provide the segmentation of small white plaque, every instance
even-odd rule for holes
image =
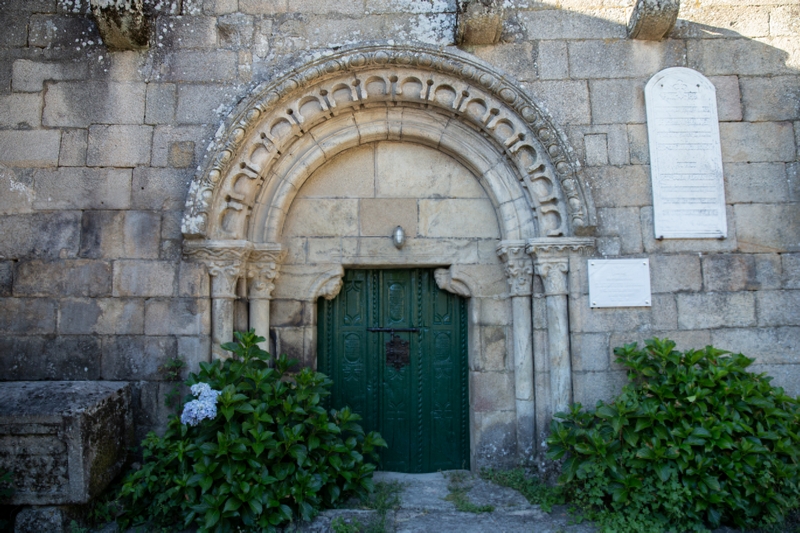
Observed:
[[[594,308],[603,307],[651,307],[651,293],[649,263],[649,259],[618,259],[606,260],[590,259],[588,263],[589,293],[590,307]]]
[[[715,88],[707,78],[692,69],[681,67],[663,69],[651,78],[645,88],[645,93],[653,198],[655,238],[726,238],[727,232],[722,162]]]

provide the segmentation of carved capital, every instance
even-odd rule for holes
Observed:
[[[213,298],[224,298],[231,299],[236,297],[236,288],[237,282],[245,273],[246,259],[253,247],[252,243],[245,241],[187,241],[184,245],[184,254],[187,258],[195,260],[206,265],[208,272],[212,279],[211,290]]]
[[[551,258],[537,258],[535,265],[536,273],[541,277],[544,287],[545,296],[564,295],[568,294],[567,285],[567,273],[569,269],[568,257],[562,257],[558,258],[555,257]]]
[[[526,254],[525,241],[501,241],[497,248],[497,254],[502,259],[505,264],[505,271],[509,286],[509,295],[513,297],[518,296],[530,296],[531,294],[533,269],[530,257]]]
[[[248,258],[247,269],[246,275],[248,279],[248,297],[251,299],[271,299],[274,288],[274,282],[279,275],[280,266],[285,256],[285,251],[281,249],[281,245],[273,243],[255,245]]]

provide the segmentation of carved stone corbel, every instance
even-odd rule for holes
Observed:
[[[151,6],[147,6],[145,0],[128,0],[121,2],[106,0],[90,0],[91,12],[94,17],[102,39],[108,48],[114,50],[142,50],[148,48],[152,29],[151,16]]]
[[[475,45],[496,44],[500,39],[503,28],[503,0],[459,0],[457,8],[456,45]]]
[[[630,39],[659,41],[665,38],[675,25],[680,7],[680,0],[637,0],[627,26],[627,34]]]
[[[440,289],[459,296],[468,297],[472,297],[472,291],[469,284],[466,280],[459,276],[459,272],[454,272],[455,266],[448,268],[439,268],[434,271],[434,277],[438,287]]]
[[[321,273],[312,283],[310,292],[314,299],[323,297],[327,300],[333,300],[339,293],[343,285],[344,268],[341,264],[336,266]]]

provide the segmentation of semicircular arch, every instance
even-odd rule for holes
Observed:
[[[442,51],[428,46],[394,46],[378,44],[347,49],[312,61],[256,91],[231,118],[227,131],[221,138],[210,162],[191,184],[183,221],[183,234],[188,239],[225,240],[243,239],[252,242],[277,242],[288,211],[298,190],[314,170],[341,152],[364,143],[385,140],[407,141],[429,146],[449,154],[473,172],[496,207],[503,240],[588,234],[595,222],[592,203],[580,180],[579,166],[570,149],[549,118],[514,81],[467,54]]]

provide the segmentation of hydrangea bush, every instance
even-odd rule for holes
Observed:
[[[180,418],[172,415],[163,438],[152,433],[142,442],[143,464],[125,478],[120,494],[123,512],[117,521],[121,529],[148,522],[163,527],[198,527],[198,532],[269,531],[296,519],[310,520],[321,508],[332,507],[351,496],[363,496],[373,489],[372,477],[375,467],[369,460],[377,460],[376,448],[387,445],[377,432],[366,434],[358,423],[360,417],[346,408],[328,411],[321,405],[333,382],[324,375],[305,368],[293,374],[288,372],[297,362],[284,356],[274,358],[257,346],[265,340],[252,331],[235,334],[237,342],[223,345],[234,357],[202,364],[200,374],[191,374],[188,381],[192,394],[187,400]]]

